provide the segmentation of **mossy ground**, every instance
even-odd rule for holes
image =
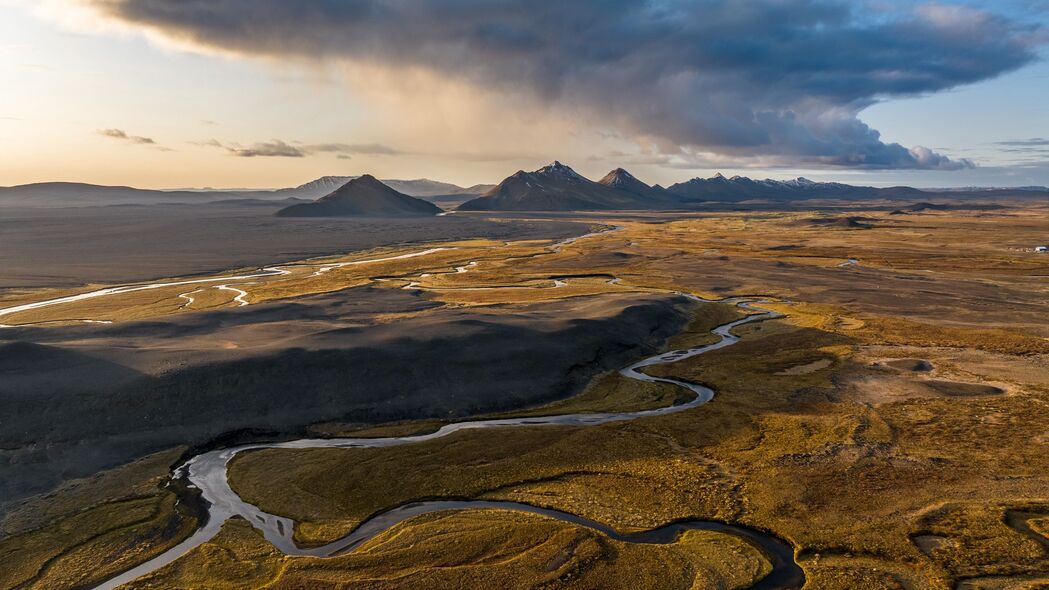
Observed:
[[[1046,533],[1049,514],[1049,329],[1044,282],[1049,260],[1020,251],[1044,235],[1045,208],[974,215],[959,213],[890,216],[871,212],[873,229],[859,231],[804,225],[815,213],[779,215],[718,214],[652,223],[623,222],[625,230],[586,239],[551,255],[539,241],[499,249],[488,243],[462,243],[459,250],[323,275],[311,281],[285,280],[254,286],[251,302],[337,289],[377,275],[400,277],[384,284],[393,289],[417,280],[430,298],[452,305],[503,305],[614,290],[672,290],[715,296],[768,294],[787,318],[741,327],[738,345],[649,371],[712,385],[719,393],[712,403],[680,414],[589,428],[546,427],[464,432],[436,441],[383,449],[271,450],[244,454],[232,465],[232,483],[245,499],[301,522],[295,533],[302,542],[323,542],[343,535],[371,514],[411,500],[430,498],[490,498],[526,502],[585,516],[628,532],[687,518],[719,519],[766,529],[794,544],[811,588],[1039,587],[1049,575]],[[351,582],[369,587],[510,587],[576,584],[580,587],[746,587],[762,567],[749,548],[726,536],[695,535],[663,548],[621,546],[595,533],[532,516],[480,510],[422,516],[390,530],[359,554],[328,560],[279,557],[243,522],[231,522],[221,536],[136,587],[229,587],[332,588]],[[3,587],[65,587],[105,571],[104,558],[170,527],[171,499],[159,490],[142,495],[111,492],[37,519],[32,528],[0,542],[5,561]],[[625,382],[612,373],[597,378],[582,395],[521,413],[597,411],[661,406],[681,393]],[[668,349],[703,343],[710,325],[731,319],[736,312],[724,306],[704,306],[693,324]],[[1005,384],[1002,395],[949,396],[922,384],[928,378]],[[175,301],[108,301],[113,318],[169,313]],[[930,376],[872,366],[874,358],[925,358],[936,368]],[[434,422],[387,425],[357,431],[356,436],[403,434],[438,428]],[[83,309],[55,310],[18,321],[83,317]],[[130,477],[126,488],[140,490],[154,475]],[[142,556],[160,550],[162,541],[136,545]],[[550,288],[553,277],[576,276],[565,288]],[[335,435],[349,428],[328,424],[318,430]],[[475,260],[468,273],[442,274]],[[860,264],[838,267],[848,257]]]
[[[176,494],[160,486],[168,476],[171,463],[178,458],[181,448],[168,452],[156,454],[134,463],[91,478],[70,482],[55,492],[16,507],[4,521],[6,535],[0,542],[0,588],[35,590],[89,587],[123,571],[172,546],[195,530],[198,523],[196,512],[178,502]]]

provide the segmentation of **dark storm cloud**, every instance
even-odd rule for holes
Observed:
[[[127,134],[124,130],[113,128],[103,129],[98,131],[98,134],[110,138],[124,141],[135,144],[146,145],[156,145],[156,142],[152,138],[132,135]]]
[[[1041,29],[983,11],[947,5],[912,7],[824,0],[506,0],[297,0],[88,0],[112,16],[204,45],[255,55],[312,59],[339,58],[391,67],[419,66],[496,91],[533,94],[539,99],[578,108],[612,127],[658,140],[664,151],[686,150],[833,166],[950,169],[971,166],[927,150],[882,141],[878,132],[857,119],[858,112],[882,99],[935,92],[1000,75],[1033,61],[1045,36]]]

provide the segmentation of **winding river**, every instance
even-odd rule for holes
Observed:
[[[244,274],[238,275],[123,285],[104,288],[82,293],[0,308],[0,317],[32,310],[78,302],[90,299],[175,286],[196,285],[220,282],[229,283],[291,274],[289,268],[304,267],[318,267],[310,276],[319,276],[338,268],[414,258],[445,251],[459,249],[455,247],[436,247],[398,255],[332,263],[293,263],[266,267]],[[546,247],[549,253],[559,253],[563,247],[579,240],[600,234],[620,230],[622,226],[607,226],[592,232],[564,239]],[[220,284],[215,289],[230,291],[237,294],[232,301],[240,306],[250,305],[247,292],[233,287],[228,284]],[[185,309],[195,301],[189,295],[201,290],[197,290],[176,295],[187,302],[178,308]],[[477,262],[472,262],[465,266],[455,268],[456,273],[466,273],[468,267],[476,266]],[[13,328],[21,326],[0,324],[0,328]],[[92,320],[82,319],[73,321],[92,323]],[[37,324],[45,324],[54,322],[40,322]],[[36,325],[32,323],[23,326]]]
[[[241,452],[262,449],[372,448],[412,444],[441,438],[467,430],[558,425],[583,427],[677,413],[703,405],[713,398],[715,391],[703,385],[649,375],[641,371],[646,367],[676,362],[735,344],[740,338],[731,333],[736,326],[777,317],[781,314],[757,307],[752,299],[726,299],[719,302],[734,304],[755,313],[716,328],[711,332],[720,337],[717,342],[700,347],[663,353],[639,361],[621,370],[623,375],[637,380],[672,384],[689,390],[695,396],[688,402],[661,408],[632,412],[590,413],[467,421],[445,425],[435,432],[420,435],[378,438],[307,438],[281,442],[248,444],[208,451],[191,458],[175,470],[174,478],[185,477],[191,485],[199,489],[207,505],[207,518],[203,526],[182,542],[156,557],[97,586],[95,590],[112,590],[171,563],[216,536],[226,521],[239,515],[261,532],[267,540],[286,555],[326,557],[348,553],[391,527],[412,517],[439,511],[473,509],[498,509],[532,513],[592,529],[624,542],[665,544],[674,542],[685,530],[711,530],[739,537],[761,551],[772,564],[773,570],[753,588],[760,589],[801,588],[805,576],[795,561],[792,547],[784,541],[754,529],[715,521],[687,520],[639,533],[623,534],[604,524],[564,512],[515,502],[468,500],[420,502],[403,505],[371,517],[345,537],[320,547],[300,548],[293,540],[295,521],[268,513],[240,498],[228,481],[228,468],[232,459]],[[695,301],[712,302],[692,296]]]
[[[467,421],[445,425],[435,432],[420,435],[378,438],[309,438],[280,442],[247,444],[208,451],[194,456],[173,471],[174,479],[185,478],[189,485],[198,489],[208,508],[203,525],[189,537],[163,553],[95,587],[95,590],[112,590],[170,564],[216,536],[226,521],[238,516],[255,526],[272,545],[287,555],[325,557],[346,554],[395,525],[416,516],[440,511],[474,509],[495,509],[531,513],[595,530],[619,541],[633,543],[670,544],[686,530],[708,530],[736,536],[760,550],[773,566],[771,572],[752,588],[760,590],[801,588],[805,575],[794,559],[794,550],[787,542],[755,529],[716,521],[694,520],[679,521],[647,531],[623,535],[608,525],[565,512],[510,501],[454,500],[409,503],[372,516],[346,536],[324,546],[301,548],[293,542],[294,520],[265,512],[240,498],[228,482],[228,468],[232,459],[241,452],[262,449],[374,448],[420,443],[468,430],[559,425],[583,427],[683,412],[711,401],[715,391],[703,385],[645,374],[644,367],[676,362],[735,344],[740,339],[731,332],[737,326],[781,316],[775,312],[759,308],[754,299],[736,298],[713,301],[679,293],[697,302],[733,304],[753,314],[711,330],[720,340],[706,346],[663,353],[641,360],[621,370],[624,376],[641,381],[671,384],[689,390],[694,396],[690,401],[672,406],[634,412],[589,413]],[[221,283],[212,287],[237,293],[232,302],[249,306],[246,291],[230,286],[236,282],[290,274],[289,267],[316,266],[315,277],[340,267],[418,257],[454,248],[438,247],[399,255],[337,263],[303,263],[268,267],[240,275],[119,286],[0,309],[0,316],[111,295],[173,286]],[[608,226],[593,232],[559,241],[545,248],[549,254],[560,252],[565,246],[588,237],[621,229],[617,226]],[[177,295],[186,301],[183,308],[192,304],[198,289]],[[567,277],[554,277],[553,288],[567,286]],[[466,273],[476,262],[454,268],[454,274]],[[416,281],[403,288],[421,288]],[[608,284],[619,283],[613,276]]]

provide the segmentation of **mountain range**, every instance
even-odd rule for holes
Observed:
[[[661,189],[655,189],[638,180],[624,170],[618,169],[597,182],[589,180],[562,163],[556,161],[533,172],[518,171],[481,196],[463,203],[457,209],[465,211],[506,210],[531,210],[536,211],[559,210],[598,210],[676,208],[674,196]]]
[[[871,199],[926,201],[933,198],[1049,198],[1047,187],[919,189],[904,186],[883,188],[828,182],[816,182],[803,178],[783,181],[769,179],[759,180],[741,176],[726,177],[720,174],[707,178],[696,178],[666,187],[645,184],[622,168],[617,168],[598,181],[587,179],[562,163],[556,161],[533,172],[518,171],[495,186],[483,184],[465,187],[428,179],[378,181],[401,194],[441,204],[447,208],[458,205],[462,211],[588,210],[638,209],[642,210],[691,209],[706,202],[737,203],[748,201],[789,202],[816,199],[852,200]],[[262,206],[293,205],[323,198],[360,176],[325,176],[295,187],[271,190],[157,190],[63,182],[40,183],[0,188],[0,206],[29,207],[66,207],[174,204],[223,204],[233,206]]]
[[[827,182],[816,182],[802,177],[784,181],[770,179],[758,180],[741,176],[725,177],[719,173],[709,178],[696,178],[664,188],[658,185],[648,185],[621,168],[617,168],[595,183],[566,166],[558,161],[532,172],[518,171],[486,193],[459,206],[459,210],[472,211],[514,210],[519,211],[613,210],[618,209],[657,210],[691,209],[706,203],[739,203],[748,201],[785,202],[812,200],[851,200],[874,199],[897,200],[926,200],[937,197],[949,198],[1040,197],[1049,198],[1049,189],[1042,187],[1025,187],[1018,189],[967,189],[947,191],[928,191],[905,186],[882,188]]]

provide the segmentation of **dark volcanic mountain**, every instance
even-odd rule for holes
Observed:
[[[420,217],[433,216],[441,212],[440,208],[428,202],[401,193],[389,187],[370,175],[363,175],[348,182],[329,194],[312,203],[298,204],[279,210],[275,215],[283,217]]]
[[[652,191],[652,187],[639,180],[623,168],[616,168],[603,177],[598,183],[612,188],[636,194],[641,194]]]
[[[603,177],[598,183],[620,191],[639,196],[644,197],[653,204],[676,205],[680,200],[661,186],[651,186],[639,180],[623,168],[616,168]]]
[[[491,189],[493,185],[477,185],[466,188],[453,184],[422,178],[413,180],[381,179],[382,183],[406,195],[425,198],[430,197],[454,195],[479,195]],[[287,194],[299,198],[317,199],[337,189],[358,176],[324,176],[294,188],[280,189],[273,193]]]
[[[460,205],[457,209],[467,211],[547,211],[641,209],[668,208],[674,203],[672,198],[643,183],[621,169],[612,172],[599,182],[592,181],[580,175],[567,166],[556,161],[551,164],[533,172],[519,171],[483,195]]]

